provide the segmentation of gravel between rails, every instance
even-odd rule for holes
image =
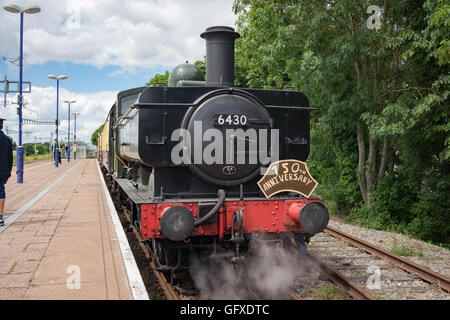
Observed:
[[[413,249],[417,253],[422,255],[405,256],[405,258],[430,269],[447,277],[450,277],[450,250],[416,239],[411,238],[397,233],[377,230],[356,226],[333,220],[330,220],[329,225],[342,231],[371,243],[372,244],[392,252],[392,249],[396,247],[404,247]]]
[[[381,259],[349,244],[324,233],[320,233],[312,238],[308,250],[322,258],[334,268],[338,270],[354,282],[370,292],[379,299],[450,299],[450,294],[422,280],[416,276],[408,273]],[[408,247],[420,252],[421,256],[407,256],[406,258],[443,274],[448,273],[448,265],[449,257],[448,250],[417,240],[411,239],[405,236],[389,232],[368,229],[346,224],[341,222],[330,221],[330,226],[362,239],[384,249],[391,251],[392,247]],[[369,272],[369,268],[378,268],[380,272],[380,287],[375,289],[367,288],[368,279],[373,273]]]

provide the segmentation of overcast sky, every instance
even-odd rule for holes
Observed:
[[[159,1],[117,0],[44,0],[38,1],[0,0],[1,7],[11,3],[23,6],[34,4],[39,5],[42,11],[37,14],[24,14],[24,68],[23,81],[32,81],[32,93],[23,94],[27,104],[22,114],[26,119],[54,120],[56,116],[56,81],[47,78],[48,74],[67,75],[69,79],[60,81],[60,118],[61,122],[60,133],[67,135],[67,105],[61,102],[66,99],[77,100],[70,109],[81,113],[77,122],[77,135],[79,139],[89,140],[92,133],[105,120],[107,113],[114,102],[116,93],[122,90],[143,85],[157,72],[162,73],[187,60],[192,62],[205,56],[205,42],[199,36],[208,26],[221,25],[235,27],[235,17],[232,12],[232,0],[163,0]],[[0,56],[10,58],[19,56],[19,34],[20,16],[0,9]],[[24,142],[34,141],[34,135],[47,142],[55,126],[39,126],[25,125],[23,130],[33,132],[24,136]],[[7,118],[4,126],[17,131],[18,118],[15,105],[8,104],[4,109],[2,93],[0,103],[0,117]],[[18,80],[19,74],[17,66],[0,59],[0,78],[7,76],[9,80]],[[16,101],[15,94],[8,94],[7,101]],[[10,134],[16,141],[18,134]]]

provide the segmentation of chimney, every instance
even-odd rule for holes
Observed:
[[[207,28],[205,32],[201,34],[201,37],[206,40],[206,86],[234,86],[234,40],[239,37],[239,33],[235,32],[233,28],[224,26],[215,26]]]

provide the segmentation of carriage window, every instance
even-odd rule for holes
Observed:
[[[138,95],[139,94],[133,94],[135,95],[126,96],[121,99],[120,115],[122,115],[127,112],[127,111],[131,105],[132,105],[136,102]]]

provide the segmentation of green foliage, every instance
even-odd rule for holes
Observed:
[[[194,62],[194,65],[200,69],[205,77],[206,77],[206,56],[204,56],[203,60],[198,60]]]
[[[436,243],[450,244],[450,198],[448,195],[450,188],[450,184],[449,165],[445,168],[439,169],[435,168],[440,172],[428,172],[424,178],[418,194],[419,200],[412,204],[410,211],[410,222],[404,226],[405,232],[419,238],[430,240]]]
[[[30,155],[34,155],[35,153],[34,144],[30,143],[25,143],[24,146],[24,155],[26,156]]]
[[[377,1],[359,0],[337,1],[279,0],[275,1],[235,0],[233,8],[238,17],[237,26],[241,37],[236,40],[236,59],[235,82],[237,86],[280,89],[288,85],[302,91],[319,111],[311,114],[311,152],[308,162],[311,173],[319,182],[316,192],[324,198],[331,212],[349,214],[348,218],[374,228],[394,230],[427,240],[442,243],[450,243],[450,204],[448,199],[450,150],[449,118],[450,8],[448,0],[403,1]],[[369,29],[367,7],[375,4],[382,8],[381,29]],[[362,139],[363,144],[358,144],[357,135]]]
[[[170,75],[169,71],[167,69],[164,74],[157,73],[144,85],[149,86],[159,85],[162,83],[168,84],[168,79]],[[198,60],[194,62],[194,65],[198,67],[203,73],[206,77],[206,57],[204,57],[203,60]]]
[[[308,161],[308,165],[310,172],[315,179],[320,182],[316,190],[317,193],[326,201],[331,213],[344,213],[349,212],[352,207],[359,204],[361,199],[357,185],[357,181],[354,169],[357,164],[357,159],[355,151],[355,145],[347,142],[351,141],[348,137],[354,136],[349,127],[347,131],[338,124],[336,128],[330,128],[330,130],[340,134],[332,135],[324,134],[320,127],[324,123],[320,122],[314,124],[311,131],[312,138],[311,143],[311,154]],[[334,122],[331,127],[334,127],[338,122]],[[330,146],[325,149],[324,146]],[[325,120],[324,116],[321,120]]]
[[[24,158],[24,163],[27,163],[35,161],[47,159],[51,159],[52,158],[52,154],[50,153],[46,153],[41,155],[40,154],[36,155],[32,155],[26,156]],[[16,162],[16,156],[13,156],[13,163],[15,166]]]
[[[423,257],[423,252],[419,250],[405,246],[401,245],[394,245],[391,249],[390,251],[394,254],[401,256],[418,256]]]
[[[398,231],[398,224],[409,220],[408,207],[416,199],[414,193],[414,186],[406,183],[405,179],[399,179],[399,177],[388,176],[377,183],[376,192],[373,193],[373,198],[370,204],[366,206],[354,208],[348,218],[356,221],[365,226],[376,229],[386,229],[394,231]]]
[[[24,148],[25,156],[35,155],[35,144],[33,143],[26,143],[24,144]],[[48,144],[36,143],[36,148],[37,154],[45,154],[49,153],[49,149]]]
[[[168,70],[166,70],[164,74],[157,73],[144,85],[148,86],[152,86],[163,83],[167,84],[168,82],[169,75],[170,75]]]
[[[49,152],[49,148],[48,145],[41,144],[37,144],[36,149],[37,147],[38,154],[45,154]]]
[[[327,284],[322,284],[319,288],[311,289],[311,298],[314,300],[345,300],[349,297],[348,296],[342,287],[338,285],[331,283],[325,283]]]
[[[97,146],[98,144],[98,137],[99,133],[103,130],[104,124],[103,124],[97,128],[93,133],[91,136],[91,141],[93,145]]]

